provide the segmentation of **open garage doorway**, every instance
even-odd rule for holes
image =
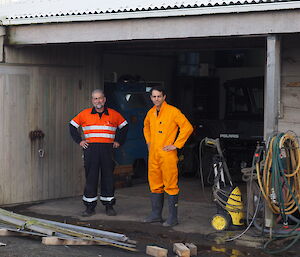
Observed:
[[[188,118],[195,128],[194,132],[183,149],[179,151],[179,168],[181,175],[198,178],[201,164],[205,185],[213,184],[212,156],[214,152],[209,147],[199,146],[202,139],[206,137],[220,139],[222,148],[234,181],[241,182],[241,168],[251,166],[252,157],[258,141],[263,140],[264,106],[265,43],[265,38],[249,38],[204,39],[134,42],[128,42],[108,44],[103,45],[104,53],[103,61],[104,73],[104,84],[107,89],[117,84],[140,85],[146,97],[150,87],[157,84],[165,86],[167,92],[167,102],[178,107]],[[140,142],[140,150],[131,153],[130,164],[135,164],[143,159],[146,164],[147,154],[142,133],[143,116],[129,114],[128,120],[135,123],[141,133],[134,133]],[[139,102],[145,113],[152,106],[143,99]],[[130,89],[124,96],[124,104],[133,104],[129,100]],[[137,146],[137,138],[130,138],[126,144],[131,145],[134,139]],[[146,165],[138,163],[144,169]],[[145,174],[144,170],[141,174]]]

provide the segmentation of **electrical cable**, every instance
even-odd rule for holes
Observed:
[[[251,221],[243,232],[237,235],[236,236],[225,240],[226,242],[233,241],[239,238],[245,234],[250,228],[253,224],[255,220],[258,213],[259,208],[259,204],[261,200],[261,194],[260,192],[258,201],[253,217]]]
[[[203,174],[202,159],[202,146],[204,141],[205,143],[205,138],[201,140],[199,146],[199,163],[198,176],[199,176],[201,180],[201,184],[203,193],[204,193],[204,178]]]

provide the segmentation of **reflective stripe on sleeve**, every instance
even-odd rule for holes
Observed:
[[[128,124],[128,122],[126,120],[117,127],[120,129]]]
[[[82,199],[84,200],[82,201],[91,202],[97,201],[98,197],[98,196],[91,198],[86,197],[83,195]]]
[[[115,138],[115,134],[101,133],[87,133],[89,134],[84,134],[85,138],[91,138],[95,137],[95,138],[99,137],[106,138],[110,138],[114,139]]]
[[[116,127],[106,126],[101,126],[94,125],[90,126],[86,126],[82,128],[84,130],[82,131],[91,130],[105,130],[116,131],[117,128]]]
[[[110,201],[114,199],[114,197],[104,197],[100,196],[100,200],[103,201]]]
[[[77,128],[81,125],[79,125],[73,120],[71,120],[70,123],[71,124],[75,127]]]

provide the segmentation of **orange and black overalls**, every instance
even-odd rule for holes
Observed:
[[[101,187],[100,200],[105,205],[109,204],[112,205],[115,203],[114,192],[114,181],[113,172],[114,168],[113,155],[113,142],[115,141],[121,144],[124,143],[128,129],[127,122],[120,113],[112,109],[105,107],[104,112],[99,113],[93,108],[85,109],[70,121],[70,133],[75,142],[79,144],[82,140],[82,139],[77,129],[80,125],[83,131],[85,140],[89,143],[88,149],[84,149],[84,162],[86,182],[83,196],[83,200],[86,206],[93,209],[96,206],[98,197],[97,193],[99,177],[99,171],[101,168]]]
[[[163,102],[163,103],[159,112],[158,113],[155,106],[149,110],[144,121],[144,134],[146,142],[149,146],[148,178],[151,192],[159,194],[165,192],[170,195],[176,195],[179,193],[178,182],[178,172],[177,165],[178,159],[177,154],[177,150],[170,151],[168,152],[163,150],[163,146],[172,145],[179,149],[183,147],[193,130],[192,126],[185,116],[175,107]],[[179,134],[177,133],[179,128]]]

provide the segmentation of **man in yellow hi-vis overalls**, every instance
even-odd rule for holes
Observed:
[[[183,147],[193,130],[192,126],[185,116],[175,107],[165,103],[166,95],[163,88],[159,87],[154,87],[151,91],[151,99],[154,105],[149,111],[144,121],[144,134],[149,152],[148,173],[148,177],[151,193],[151,197],[152,211],[150,215],[144,219],[144,222],[162,222],[162,213],[164,197],[164,192],[166,192],[168,196],[168,203],[169,211],[167,220],[163,224],[163,226],[173,226],[178,224],[177,213],[179,188],[178,187],[177,150]]]

